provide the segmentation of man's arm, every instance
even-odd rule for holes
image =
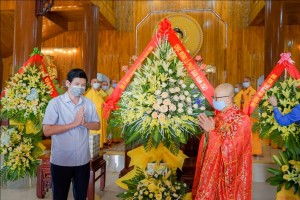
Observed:
[[[274,107],[274,116],[278,124],[282,126],[287,126],[295,122],[300,121],[300,104],[297,105],[297,106],[293,108],[291,112],[285,115],[282,115],[280,111],[279,111],[277,107]]]
[[[100,122],[85,122],[84,121],[83,126],[90,130],[99,130],[100,128]]]
[[[49,136],[59,134],[65,132],[69,130],[77,127],[84,124],[84,107],[81,107],[76,114],[74,121],[75,122],[69,123],[71,124],[59,125],[52,125],[44,124],[43,127],[43,131],[45,136]]]

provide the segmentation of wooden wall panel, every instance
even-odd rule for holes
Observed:
[[[58,70],[58,74],[59,82],[60,82],[66,78],[66,75],[69,70],[73,68],[83,68],[82,63],[82,46],[83,32],[81,31],[70,31],[72,32],[68,32],[61,34],[58,36],[48,40],[42,43],[42,49],[52,50],[55,52],[48,54],[54,56],[54,64],[57,66]],[[70,48],[76,48],[76,53],[66,53],[58,52],[54,51],[55,48],[62,50],[67,50]]]

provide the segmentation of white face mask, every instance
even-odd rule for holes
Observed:
[[[82,95],[85,91],[85,87],[78,86],[74,85],[76,86],[71,86],[71,94],[76,97],[78,97]]]
[[[92,87],[97,90],[100,86],[100,83],[94,83],[93,82]]]

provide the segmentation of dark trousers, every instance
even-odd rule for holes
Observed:
[[[71,181],[72,181],[74,199],[77,200],[84,200],[86,199],[89,180],[89,178],[90,164],[88,163],[84,165],[80,166],[68,167],[70,166],[62,166],[56,165],[51,163],[51,170],[52,186],[53,200],[67,200]]]

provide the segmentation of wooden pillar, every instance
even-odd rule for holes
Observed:
[[[22,0],[16,0],[15,16],[14,25],[14,35],[13,58],[13,68],[12,72],[13,74],[17,71],[19,67],[23,65],[29,57],[32,52],[34,47],[41,49],[42,27],[42,16],[35,16],[36,0],[30,0],[26,1]]]
[[[284,50],[284,29],[285,22],[284,5],[284,1],[278,1],[266,0],[265,3],[265,76],[267,76],[276,64],[279,59],[280,59],[280,54],[285,51]]]
[[[98,37],[99,15],[99,9],[97,6],[90,4],[85,7],[84,14],[84,27],[82,55],[82,65],[87,75],[89,80],[92,78],[96,77],[97,70],[97,66],[98,44]]]
[[[3,59],[1,55],[0,56],[0,79],[1,77],[0,86],[0,95],[2,91],[2,83],[4,78],[3,73],[4,70],[2,69],[4,68],[3,63]]]

